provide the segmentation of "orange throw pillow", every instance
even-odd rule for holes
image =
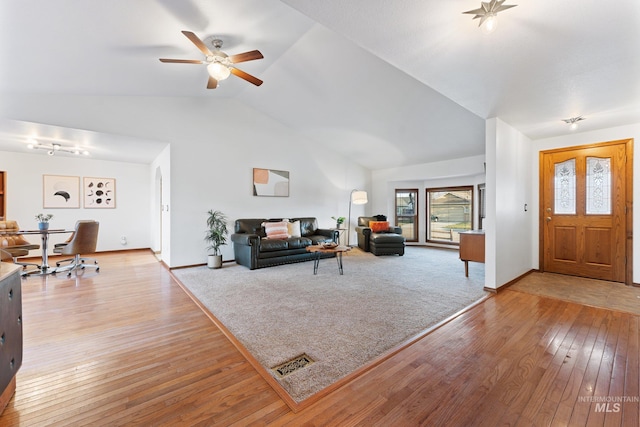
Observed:
[[[387,231],[389,228],[389,222],[387,221],[369,221],[369,226],[372,230],[373,233],[378,232]]]

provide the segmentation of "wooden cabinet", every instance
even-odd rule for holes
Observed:
[[[6,172],[2,171],[0,171],[0,220],[5,220],[6,212],[6,189],[5,191],[6,183]]]
[[[465,264],[465,276],[468,277],[468,261],[485,263],[485,236],[484,231],[480,230],[481,231],[476,231],[460,232],[460,244],[459,248],[460,252],[460,258]]]
[[[0,415],[15,392],[16,384],[16,374],[22,363],[23,347],[22,314],[21,283],[20,266],[10,263],[0,262]]]

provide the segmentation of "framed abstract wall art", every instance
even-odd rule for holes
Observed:
[[[267,169],[253,168],[253,196],[289,197],[289,172],[277,170]]]
[[[84,189],[84,208],[116,208],[116,190],[115,179],[111,178],[104,178],[84,177],[83,185]]]
[[[75,176],[43,175],[43,208],[80,208],[80,178]]]

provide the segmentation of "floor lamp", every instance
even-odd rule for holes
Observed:
[[[350,196],[349,204],[348,225],[347,246],[350,246],[350,236],[351,214],[351,208],[352,204],[357,204],[355,205],[364,204],[368,203],[367,192],[365,191],[355,189],[351,191]]]

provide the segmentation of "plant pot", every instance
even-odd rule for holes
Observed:
[[[38,226],[39,230],[48,230],[49,226],[49,223],[47,222],[41,222],[37,224],[39,225]]]
[[[222,266],[222,255],[208,255],[207,266],[210,268],[214,269],[221,268]]]

